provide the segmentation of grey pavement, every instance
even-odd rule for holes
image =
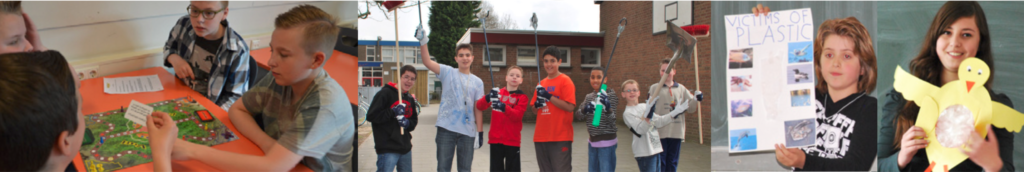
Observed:
[[[412,132],[413,137],[412,162],[414,171],[436,171],[437,162],[436,155],[435,135],[437,131],[436,124],[438,105],[421,108],[420,121],[416,130]],[[678,171],[711,171],[710,141],[704,145],[699,144],[697,137],[688,137],[687,141],[682,143]],[[639,171],[636,160],[634,159],[631,146],[632,140],[631,134],[626,126],[620,121],[618,125],[618,146],[616,152],[616,171]],[[576,121],[573,125],[574,133],[574,141],[572,145],[572,171],[587,171],[588,160],[587,131],[584,123]],[[521,144],[521,166],[523,171],[539,171],[536,159],[535,147],[532,140],[536,123],[524,123]],[[358,146],[358,171],[376,171],[376,165],[377,155],[374,150],[374,142],[372,136]],[[490,163],[489,145],[485,145],[474,152],[472,171],[488,171]],[[485,121],[484,128],[486,133],[491,128]],[[452,170],[457,170],[457,163],[453,159]]]

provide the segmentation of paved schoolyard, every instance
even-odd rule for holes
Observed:
[[[435,124],[439,105],[421,108],[420,122],[416,130],[412,132],[413,137],[412,162],[414,171],[436,171],[437,162],[436,155],[435,135],[437,131]],[[710,142],[700,145],[697,137],[692,137],[682,144],[680,155],[679,171],[710,171]],[[618,145],[616,153],[616,171],[638,171],[637,162],[633,157],[631,145],[632,141],[631,134],[626,126],[620,122],[618,128]],[[572,145],[573,156],[572,161],[573,171],[587,171],[588,158],[587,143],[587,131],[584,123],[577,122],[573,124],[574,134],[574,141]],[[524,123],[522,134],[521,153],[522,171],[539,171],[536,159],[536,154],[532,140],[536,123]],[[377,155],[374,150],[374,143],[372,135],[366,135],[369,137],[358,146],[358,171],[376,171],[376,163]],[[474,171],[489,171],[490,145],[484,145],[483,147],[475,151],[472,169]],[[453,159],[452,170],[457,170],[457,163]],[[489,123],[484,123],[485,131],[489,131]],[[368,130],[368,127],[360,127],[361,130]]]

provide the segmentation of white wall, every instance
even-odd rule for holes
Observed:
[[[98,76],[103,76],[158,66],[162,66],[163,62],[162,48],[168,37],[171,28],[177,19],[186,14],[187,1],[161,2],[44,2],[32,1],[22,3],[23,8],[36,25],[44,43],[48,48],[61,51],[78,71],[96,70]],[[340,24],[355,27],[357,2],[352,1],[340,2],[305,2],[231,1],[229,5],[228,21],[231,27],[242,36],[253,49],[266,47],[270,40],[270,33],[274,30],[273,21],[276,16],[299,4],[312,4],[342,19]],[[259,40],[259,44],[253,44],[254,40]]]

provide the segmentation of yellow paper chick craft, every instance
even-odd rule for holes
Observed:
[[[973,120],[973,130],[983,137],[988,133],[986,128],[989,124],[1006,129],[1012,132],[1019,132],[1024,123],[1024,114],[998,102],[992,101],[988,91],[984,86],[991,75],[991,71],[985,62],[975,57],[971,57],[963,61],[958,69],[959,80],[948,82],[940,88],[933,85],[904,71],[901,67],[897,66],[894,78],[894,89],[902,94],[906,100],[915,102],[920,108],[915,126],[921,127],[926,133],[930,144],[925,148],[929,159],[933,161],[930,169],[942,169],[947,170],[967,159],[967,155],[963,154],[959,149],[965,146],[962,141],[948,145],[950,136],[945,136],[945,146],[936,135],[936,126],[941,116],[947,119],[966,120]],[[957,118],[953,116],[942,116],[944,112],[951,112],[947,115],[955,115],[967,109],[970,115],[965,118]]]

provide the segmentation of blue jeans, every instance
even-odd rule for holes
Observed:
[[[664,152],[660,153],[661,155],[661,161],[660,168],[661,166],[661,171],[666,172],[676,172],[678,166],[678,162],[680,150],[682,139],[672,138],[665,138],[660,140],[662,142],[663,150]]]
[[[438,165],[437,166],[437,172],[450,172],[451,170],[453,158],[457,155],[457,171],[462,172],[467,172],[471,171],[474,150],[473,145],[475,137],[473,137],[461,134],[439,127],[438,127],[437,134],[435,138]]]
[[[405,154],[391,153],[386,153],[378,154],[377,165],[377,172],[387,172],[394,171],[397,165],[397,171],[402,172],[411,172],[411,151]]]
[[[644,157],[634,157],[637,161],[640,172],[656,172],[660,171],[661,158],[661,153],[657,154]]]
[[[598,148],[594,148],[588,142],[588,152],[589,156],[588,160],[589,164],[589,172],[604,172],[615,171],[616,161],[616,154],[617,144],[608,147]]]

